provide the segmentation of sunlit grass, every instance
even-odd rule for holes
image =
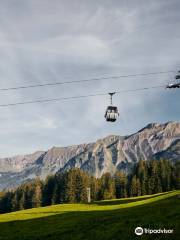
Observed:
[[[177,195],[180,194],[180,191],[172,191],[172,192],[143,196],[139,197],[101,201],[89,204],[62,204],[45,207],[31,209],[0,215],[0,239],[63,239],[74,239],[72,240],[81,239],[116,239],[130,239],[130,237],[134,236],[134,226],[142,225],[145,224],[145,227],[152,225],[153,226],[169,226],[177,228],[178,221],[176,220],[179,207]],[[123,233],[123,229],[127,229],[128,233]],[[118,232],[123,238],[119,235],[113,238]],[[172,240],[174,236],[170,236]]]

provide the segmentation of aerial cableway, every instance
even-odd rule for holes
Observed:
[[[175,77],[176,80],[179,80],[173,83],[169,83],[166,87],[167,89],[180,88],[180,71],[178,71],[178,73]]]
[[[117,106],[113,105],[112,98],[115,93],[116,92],[111,92],[110,94],[109,92],[110,98],[110,104],[107,108],[105,114],[105,116],[104,116],[106,120],[106,121],[111,122],[115,122],[117,119],[119,115]]]
[[[42,99],[32,100],[28,101],[16,102],[1,104],[0,103],[0,108],[5,107],[11,107],[19,105],[23,105],[39,103],[43,103],[61,101],[73,100],[78,99],[92,97],[101,96],[105,96],[110,95],[110,104],[107,108],[104,116],[107,122],[115,122],[117,119],[119,115],[118,107],[114,105],[112,99],[115,94],[130,93],[147,90],[159,88],[173,89],[180,88],[180,72],[179,70],[177,74],[175,77],[175,81],[170,83],[167,85],[164,84],[162,85],[151,86],[134,89],[122,89],[117,91],[106,93],[97,93],[86,95],[82,95],[56,98]],[[54,85],[67,84],[91,81],[96,81],[108,79],[112,78],[117,79],[121,77],[127,77],[142,76],[159,74],[173,72],[175,71],[168,71],[166,72],[146,73],[142,74],[138,74],[115,76],[98,78],[83,80],[79,80],[75,81],[50,83],[33,85],[25,86],[14,87],[4,88],[0,88],[0,91],[6,91],[23,89],[30,88],[42,87],[49,86],[49,87]]]

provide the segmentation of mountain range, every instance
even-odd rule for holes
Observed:
[[[150,160],[154,159],[158,160],[162,158],[171,160],[172,162],[180,160],[180,122],[169,122],[164,124],[153,123],[149,124],[138,132],[128,136],[111,135],[92,143],[89,143],[64,147],[54,147],[46,151],[40,151],[27,155],[22,155],[6,158],[0,158],[0,190],[13,188],[23,183],[38,177],[44,180],[47,175],[66,171],[74,167],[77,167],[98,178],[104,173],[109,172],[112,174],[118,170],[122,170],[129,174],[134,164],[141,160]]]

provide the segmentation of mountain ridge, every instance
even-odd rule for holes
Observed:
[[[130,172],[133,165],[141,159],[146,160],[166,158],[172,161],[180,160],[180,122],[169,122],[164,124],[154,123],[150,123],[136,133],[127,136],[111,135],[101,139],[99,139],[95,142],[69,146],[65,147],[53,147],[46,151],[37,151],[31,154],[14,156],[15,157],[4,158],[0,158],[0,189],[13,188],[24,182],[30,181],[36,177],[39,177],[43,179],[48,175],[66,171],[74,167],[78,167],[96,177],[100,177],[104,173],[109,171],[112,175],[117,170],[122,170],[126,172]]]

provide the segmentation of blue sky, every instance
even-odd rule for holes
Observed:
[[[70,0],[1,0],[0,17],[0,88],[59,81],[71,81],[96,77],[173,70],[180,71],[180,14],[180,1],[176,0],[126,1],[118,0],[104,1]],[[156,89],[132,94],[122,94],[115,96],[114,101],[120,112],[120,119],[113,124],[106,123],[103,116],[109,97],[100,97],[69,101],[44,104],[36,104],[4,108],[0,108],[0,157],[29,153],[39,150],[45,150],[53,146],[63,146],[93,141],[110,134],[125,135],[135,132],[151,122],[180,121],[180,110],[179,106],[180,98],[179,90]],[[163,84],[174,80],[174,72],[155,76],[137,77],[86,83],[3,92],[0,95],[0,104],[39,99],[80,95],[87,95],[93,93],[105,92]]]

